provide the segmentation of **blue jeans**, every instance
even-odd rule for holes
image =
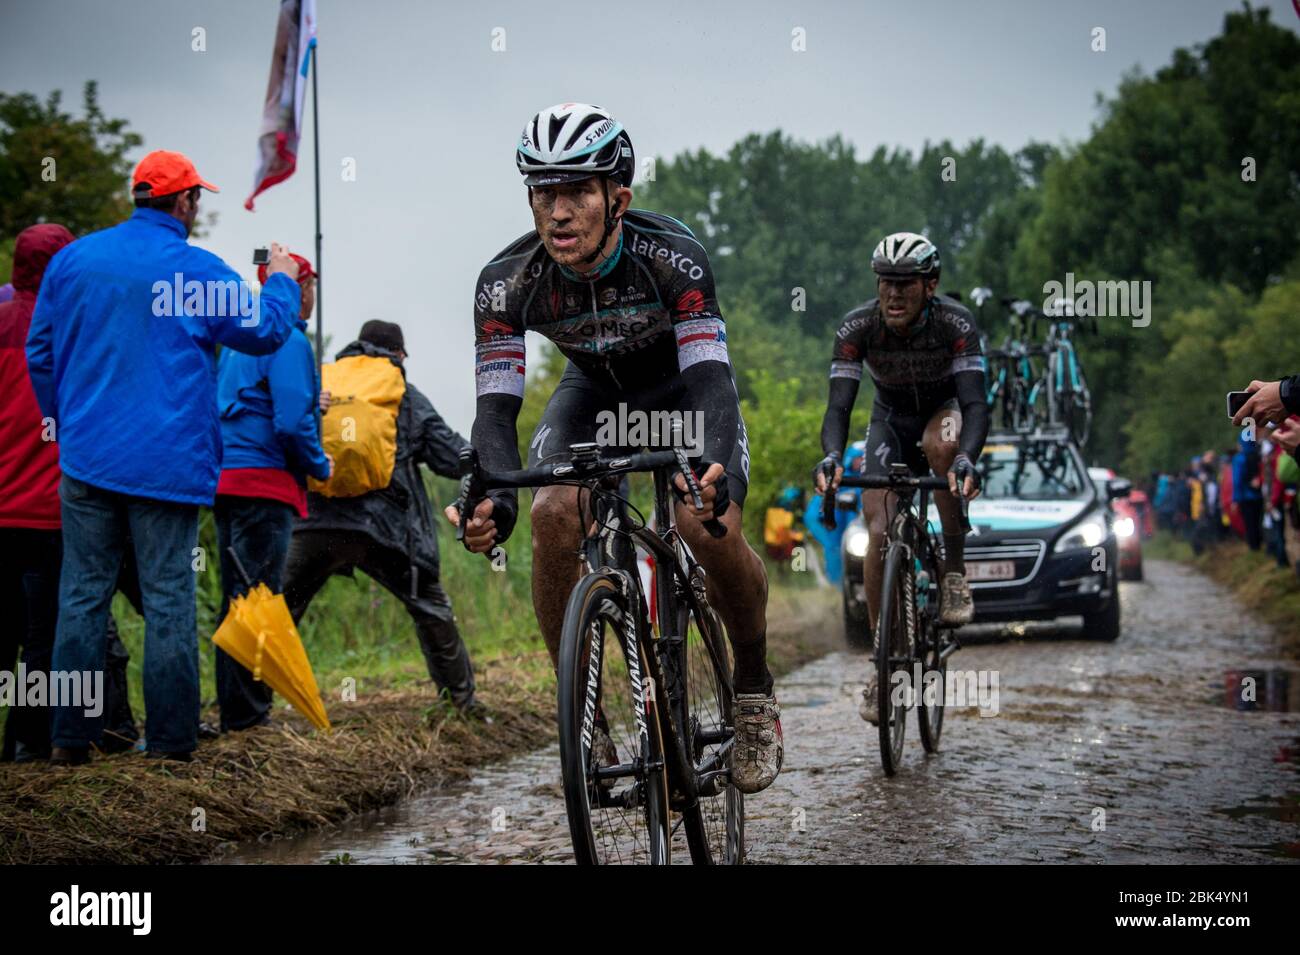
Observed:
[[[273,593],[281,593],[295,515],[293,508],[286,504],[271,500],[221,495],[213,508],[218,534],[223,595],[220,618],[224,622],[231,600],[249,590],[239,567],[248,574],[252,584],[265,583]],[[215,652],[216,685],[223,731],[244,729],[267,722],[270,716],[272,692],[264,682],[254,680],[251,672],[219,648]],[[238,559],[239,568],[230,554],[232,548]]]
[[[143,671],[147,745],[151,752],[188,753],[196,749],[199,712],[199,675],[196,625],[194,553],[197,546],[198,507],[141,498],[97,488],[64,474],[61,483],[63,558],[59,587],[59,614],[53,656],[53,670],[104,673],[107,625],[128,531],[132,535],[145,621],[145,647]],[[84,748],[100,738],[104,715],[88,716],[81,706],[54,707],[52,742],[55,747]]]

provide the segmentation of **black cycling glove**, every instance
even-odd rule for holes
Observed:
[[[729,507],[730,501],[727,474],[725,469],[713,485],[716,490],[716,494],[713,504],[713,514],[715,519],[724,515]],[[675,480],[671,485],[673,491],[680,502],[693,504],[689,497],[689,491],[685,492],[679,490]],[[711,462],[701,461],[699,465],[692,469],[698,479],[711,467]]]
[[[959,491],[964,485],[965,478],[970,477],[973,481],[975,489],[979,489],[981,485],[981,479],[978,471],[968,455],[963,452],[958,452],[954,459],[950,472],[957,477]]]
[[[842,467],[840,455],[836,453],[829,453],[813,468],[813,475],[814,485],[818,474],[824,476],[828,492],[832,488],[837,469]]]

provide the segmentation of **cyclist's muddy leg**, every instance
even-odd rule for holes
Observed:
[[[745,539],[742,526],[742,509],[733,503],[719,520],[727,529],[726,537],[715,539],[679,504],[676,516],[678,528],[690,549],[706,572],[709,602],[721,618],[732,646],[736,664],[735,672],[736,692],[771,694],[772,678],[766,664],[766,609],[768,586],[766,571],[762,561]]]
[[[941,408],[930,418],[923,435],[922,446],[926,459],[936,475],[946,476],[958,451],[962,420],[961,411],[949,408]],[[960,526],[960,510],[957,500],[947,491],[934,491],[933,498],[940,517],[944,542],[944,573],[964,573],[964,534]]]
[[[869,535],[867,550],[864,559],[864,590],[867,607],[869,630],[873,635],[876,631],[876,618],[882,581],[884,551],[889,522],[893,512],[894,495],[889,491],[881,489],[865,489],[862,496],[864,517]]]
[[[538,623],[554,666],[558,664],[558,652],[567,600],[580,578],[581,564],[578,554],[582,539],[582,525],[577,511],[578,487],[555,486],[536,489],[531,510],[532,536],[532,596]]]

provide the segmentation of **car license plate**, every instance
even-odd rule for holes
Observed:
[[[971,582],[1015,579],[1015,566],[1013,561],[979,561],[973,562],[967,561],[966,566],[966,578]]]

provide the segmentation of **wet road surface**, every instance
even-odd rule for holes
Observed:
[[[976,707],[947,710],[940,754],[925,756],[911,718],[902,771],[890,779],[881,770],[876,732],[856,714],[865,656],[836,651],[778,681],[786,743],[786,766],[773,788],[746,800],[746,840],[750,862],[1084,862],[1088,863],[1283,862],[1300,857],[1300,713],[1238,712],[1223,705],[1225,670],[1282,667],[1276,636],[1211,581],[1177,564],[1147,560],[1147,582],[1123,585],[1124,634],[1114,645],[1086,641],[1077,622],[1051,629],[974,631],[949,669],[997,673],[996,716],[982,716]],[[336,830],[238,850],[226,858],[234,862],[566,862],[571,859],[555,745],[481,771],[472,781],[424,795]]]

